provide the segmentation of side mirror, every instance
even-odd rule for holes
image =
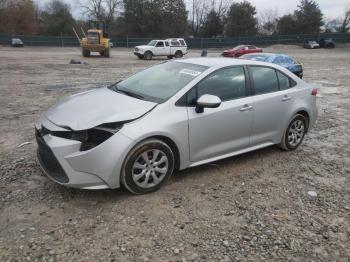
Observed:
[[[213,95],[205,94],[198,98],[196,107],[195,109],[196,113],[202,113],[204,112],[204,108],[216,108],[220,106],[222,101],[221,100],[219,97]]]

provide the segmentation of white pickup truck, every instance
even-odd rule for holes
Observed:
[[[183,55],[187,54],[187,45],[184,39],[180,38],[171,38],[173,39],[159,40],[154,40],[150,41],[147,45],[136,46],[134,50],[134,54],[139,58],[148,60],[152,59],[153,56],[166,56],[170,59],[174,58],[179,58],[183,57]]]

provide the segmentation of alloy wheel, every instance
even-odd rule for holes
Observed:
[[[166,175],[168,171],[169,167],[169,161],[167,155],[162,151],[158,149],[152,149],[144,152],[139,155],[136,159],[132,167],[132,178],[136,185],[142,188],[148,188],[153,187],[157,185],[162,182]]]
[[[294,147],[298,146],[301,141],[302,141],[305,131],[305,126],[303,121],[299,119],[296,119],[291,125],[288,131],[288,142],[290,146]]]

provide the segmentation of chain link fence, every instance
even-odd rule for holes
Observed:
[[[322,34],[298,35],[282,35],[260,36],[229,37],[219,38],[185,38],[189,48],[219,48],[232,47],[241,44],[251,44],[260,46],[264,46],[276,44],[302,44],[309,40],[313,40],[317,41],[323,38],[332,38],[337,43],[350,43],[350,33],[340,34],[342,33],[326,33]],[[49,46],[72,47],[79,46],[79,43],[76,37],[70,36],[40,36],[18,35],[0,34],[0,45],[11,45],[11,38],[19,38],[23,41],[25,46]],[[125,36],[127,37],[111,37],[111,40],[115,47],[124,47],[131,48],[140,45],[146,44],[153,38],[138,38]]]

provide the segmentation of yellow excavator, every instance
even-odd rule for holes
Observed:
[[[82,53],[83,57],[89,57],[92,52],[98,52],[102,56],[106,57],[110,57],[110,40],[108,37],[108,28],[104,21],[89,21],[89,28],[86,35],[82,28],[81,28],[83,35],[81,40],[74,27],[73,30],[80,43],[82,49]]]

